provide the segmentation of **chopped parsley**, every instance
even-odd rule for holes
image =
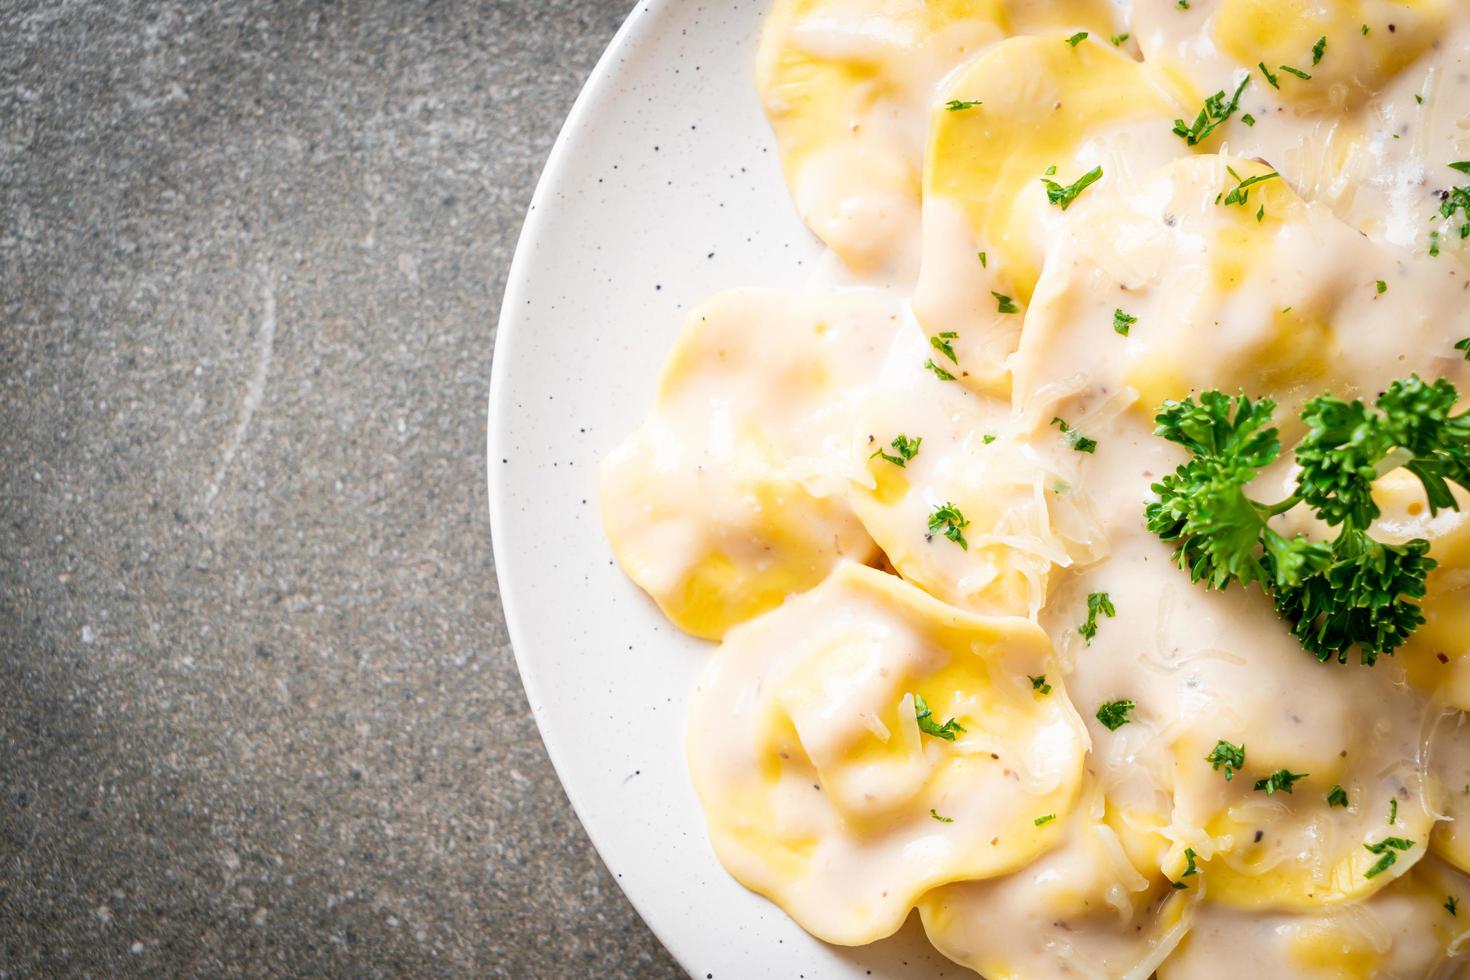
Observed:
[[[1464,352],[1466,361],[1470,361],[1470,336],[1459,341],[1454,345],[1454,349]]]
[[[964,550],[968,550],[968,545],[961,531],[970,523],[952,503],[947,502],[941,506],[937,506],[928,518],[928,531],[931,538],[934,533],[942,533],[944,537],[957,544]]]
[[[914,701],[917,724],[922,733],[951,742],[955,742],[957,734],[963,733],[967,730],[952,717],[941,726],[933,720],[932,711],[922,696],[914,695]]]
[[[937,821],[943,823],[953,823],[955,818],[938,815],[936,808],[931,808],[930,813],[932,818]]]
[[[1034,825],[1038,827],[1055,820],[1056,818],[1056,814],[1048,814],[1038,817],[1034,821]]]
[[[1228,164],[1226,170],[1237,182],[1237,186],[1228,192],[1221,201],[1222,205],[1245,205],[1249,197],[1249,188],[1257,184],[1279,177],[1279,173],[1273,171],[1265,174],[1256,175],[1246,178],[1242,178]]]
[[[1376,280],[1376,292],[1380,295],[1385,293],[1388,288],[1386,281],[1382,280]]]
[[[1423,96],[1421,94],[1415,93],[1414,97],[1416,101],[1416,104],[1421,105],[1423,104],[1424,100]]]
[[[1318,65],[1321,61],[1327,45],[1327,40],[1325,36],[1321,36],[1314,44],[1312,50],[1312,62],[1313,66]]]
[[[1396,799],[1391,799],[1388,819],[1388,823],[1392,825],[1397,822],[1398,801]]]
[[[1414,841],[1398,837],[1389,837],[1378,843],[1362,845],[1372,854],[1380,855],[1379,860],[1365,872],[1364,877],[1370,879],[1376,876],[1394,865],[1397,857],[1395,851],[1407,851],[1415,845]]]
[[[1365,879],[1371,879],[1391,867],[1396,863],[1396,854],[1390,850],[1389,852],[1383,853],[1376,863],[1369,868],[1364,874]]]
[[[1274,88],[1279,89],[1279,77],[1275,75],[1267,69],[1263,62],[1259,62],[1258,66],[1269,84]]]
[[[1191,848],[1186,848],[1184,853],[1187,861],[1187,866],[1180,878],[1185,878],[1196,875],[1198,871],[1196,864],[1197,853]]]
[[[1237,746],[1225,740],[1219,740],[1216,746],[1205,759],[1215,771],[1219,771],[1223,768],[1226,781],[1232,781],[1234,773],[1244,768],[1245,762],[1245,747],[1243,743]]]
[[[1300,69],[1286,65],[1280,65],[1279,69],[1304,80],[1311,80],[1312,75]]]
[[[1176,119],[1172,131],[1185,140],[1187,145],[1194,146],[1208,138],[1215,129],[1229,118],[1238,108],[1241,95],[1251,76],[1247,74],[1241,80],[1229,102],[1225,102],[1225,93],[1223,89],[1205,99],[1203,106],[1191,125],[1186,126],[1182,119]]]
[[[1341,785],[1335,785],[1327,795],[1326,800],[1330,807],[1338,807],[1347,808],[1349,805],[1349,799],[1347,794]]]
[[[1425,382],[1416,375],[1390,384],[1372,407],[1324,395],[1308,401],[1301,414],[1307,431],[1295,449],[1297,468],[1293,495],[1277,503],[1261,503],[1246,496],[1246,486],[1281,454],[1278,430],[1272,425],[1275,402],[1214,392],[1164,404],[1156,417],[1156,434],[1191,451],[1192,458],[1151,487],[1159,499],[1145,506],[1146,525],[1163,540],[1176,543],[1175,560],[1194,580],[1214,589],[1259,583],[1304,648],[1322,661],[1346,663],[1348,650],[1357,646],[1364,665],[1394,651],[1425,621],[1417,602],[1425,593],[1425,577],[1436,565],[1423,538],[1395,544],[1375,540],[1367,531],[1382,512],[1372,496],[1373,481],[1402,465],[1422,482],[1431,514],[1458,508],[1450,484],[1470,488],[1470,412],[1450,415],[1460,395],[1447,379]],[[1314,540],[1301,533],[1289,539],[1270,526],[1269,520],[1303,503],[1337,535],[1330,540]]]
[[[1456,896],[1447,896],[1447,900],[1442,907],[1452,916],[1457,916],[1458,900]]]
[[[1269,797],[1279,790],[1289,794],[1293,792],[1293,784],[1297,781],[1304,778],[1310,774],[1295,774],[1286,769],[1280,769],[1268,776],[1258,780],[1253,787],[1256,791],[1265,791]]]
[[[918,453],[922,442],[922,437],[911,439],[901,433],[891,441],[891,445],[897,455],[890,454],[880,448],[871,455],[869,459],[880,457],[892,464],[902,468],[906,468],[906,462],[913,459]]]
[[[1113,328],[1115,332],[1123,336],[1128,336],[1131,325],[1137,322],[1137,317],[1130,315],[1120,308],[1115,309],[1113,317]]]
[[[1043,695],[1051,693],[1052,687],[1046,680],[1045,674],[1036,676],[1027,675],[1033,689]]]
[[[991,294],[997,301],[998,306],[997,311],[1002,314],[1014,314],[1020,312],[1019,308],[1013,301],[1011,297],[992,290]]]
[[[1128,33],[1110,35],[1110,42],[1116,47],[1120,46],[1132,36]]]
[[[1251,113],[1246,113],[1241,116],[1241,121],[1248,126],[1254,127],[1256,123],[1255,117]]]
[[[1446,219],[1453,219],[1457,212],[1461,212],[1465,220],[1460,229],[1460,238],[1470,237],[1470,185],[1453,187],[1447,191],[1441,192],[1442,202],[1438,213]],[[1447,164],[1450,168],[1462,173],[1470,174],[1470,160]]]
[[[1085,30],[1072,35],[1066,39],[1066,43],[1075,48],[1079,45],[1081,41],[1085,40],[1089,35]]]
[[[998,437],[993,434],[986,434],[982,436],[982,444],[988,445],[994,443]]]
[[[1096,166],[1070,185],[1063,186],[1054,181],[1044,177],[1042,181],[1046,188],[1047,197],[1049,202],[1059,206],[1064,212],[1085,189],[1103,176],[1103,170],[1101,166]]]
[[[1098,708],[1098,719],[1109,732],[1116,732],[1131,720],[1127,715],[1135,706],[1132,701],[1104,701]]]
[[[982,105],[981,100],[967,100],[953,99],[945,104],[946,110],[952,112],[965,110]]]
[[[984,251],[979,251],[978,256],[979,260],[983,268],[988,268],[988,262],[987,253]]]
[[[1361,30],[1362,35],[1366,36],[1369,34],[1370,30],[1369,26],[1366,23],[1362,25]]]
[[[1176,8],[1182,10],[1190,10],[1190,0],[1176,0]]]
[[[1115,617],[1116,611],[1108,593],[1102,592],[1089,593],[1087,600],[1087,617],[1085,622],[1078,627],[1078,633],[1085,638],[1089,646],[1096,635],[1098,627],[1097,622],[1099,615],[1109,618]]]
[[[1415,845],[1414,841],[1399,837],[1387,837],[1382,841],[1375,844],[1364,844],[1365,849],[1374,854],[1381,854],[1390,849],[1402,851],[1407,851]]]
[[[1429,255],[1436,258],[1440,253],[1440,236],[1438,230],[1431,230],[1429,234]]]
[[[1057,425],[1066,438],[1070,446],[1076,451],[1089,454],[1095,453],[1097,446],[1097,441],[1084,436],[1060,417],[1054,417],[1050,424]]]
[[[924,367],[932,372],[938,378],[943,381],[951,381],[955,380],[954,376],[939,366],[931,359],[927,359],[925,363]]]
[[[1099,706],[1096,713],[1097,720],[1109,730],[1114,731],[1130,722],[1128,715],[1135,707],[1135,702],[1124,699],[1106,702]]]
[[[958,363],[951,341],[959,336],[956,331],[945,331],[929,338],[931,347],[944,354],[954,363]]]

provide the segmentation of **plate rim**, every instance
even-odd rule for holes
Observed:
[[[565,748],[549,735],[542,708],[546,702],[523,653],[524,632],[515,596],[520,592],[513,575],[506,575],[500,543],[506,519],[504,492],[493,466],[509,436],[505,372],[518,344],[518,311],[524,306],[533,255],[543,235],[547,203],[568,164],[572,133],[577,130],[626,50],[636,43],[641,19],[661,5],[662,0],[637,0],[609,41],[581,87],[554,140],[530,200],[510,262],[497,321],[487,399],[486,476],[492,558],[503,618],[517,670],[537,730],[563,792],[605,870],[609,868],[602,832],[586,819],[579,797],[566,778]],[[624,884],[620,877],[609,874],[640,919],[685,973],[693,976],[691,962],[681,951],[674,937],[658,927],[638,898]]]

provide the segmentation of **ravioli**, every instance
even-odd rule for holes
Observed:
[[[1096,560],[1105,549],[1104,534],[1091,515],[1056,490],[1075,477],[1075,465],[1044,465],[1024,453],[1008,403],[967,388],[948,336],[923,337],[915,325],[901,330],[887,365],[858,408],[859,431],[869,433],[874,447],[851,490],[853,510],[898,573],[943,601],[977,613],[1035,616],[1044,602],[1053,571]],[[895,437],[923,433],[912,459],[897,457],[889,444]],[[953,523],[930,527],[943,507],[953,509]],[[945,380],[931,368],[942,364],[960,376]]]
[[[1008,394],[1005,359],[1011,354],[1049,242],[1064,233],[1070,208],[1049,199],[1047,179],[1062,190],[1101,168],[1085,192],[1089,200],[1145,175],[1157,165],[1185,153],[1185,146],[1168,131],[1179,110],[1146,68],[1091,35],[1074,43],[1060,37],[1020,37],[997,44],[963,69],[946,86],[941,104],[933,110],[924,177],[922,264],[914,296],[915,313],[928,331],[954,330],[960,366],[977,389]],[[951,111],[955,103],[970,107]]]
[[[1414,871],[1360,905],[1315,914],[1258,916],[1207,903],[1198,909],[1192,932],[1159,970],[1159,980],[1231,980],[1238,977],[1292,977],[1304,980],[1369,980],[1373,978],[1447,978],[1460,975],[1454,964],[1464,965],[1462,947],[1470,922],[1445,908],[1449,902],[1470,894],[1470,879],[1430,859],[1417,866]]]
[[[893,303],[865,295],[831,296],[770,290],[745,290],[723,294],[693,312],[664,373],[654,411],[640,429],[605,459],[600,477],[604,524],[618,562],[683,631],[716,640],[731,626],[779,605],[788,594],[813,587],[842,559],[869,561],[877,549],[847,504],[845,490],[856,453],[852,421],[854,390],[877,373],[899,320]]]
[[[1371,396],[1391,380],[1416,371],[1425,377],[1470,378],[1452,346],[1470,330],[1470,306],[1460,301],[1464,278],[1454,267],[1415,261],[1411,253],[1371,241],[1338,220],[1327,208],[1305,202],[1272,170],[1252,161],[1208,155],[1171,163],[1113,200],[1090,202],[1083,229],[1058,250],[1037,292],[1017,359],[1018,399],[1033,399],[1052,385],[1072,378],[1092,395],[1128,388],[1137,393],[1138,410],[1149,420],[1163,401],[1210,388],[1276,398],[1289,418],[1309,396],[1328,391],[1344,396]],[[1137,318],[1123,337],[1113,327],[1118,311]],[[1416,338],[1410,350],[1402,349],[1405,335]]]
[[[776,902],[804,928],[830,943],[869,943],[898,929],[921,894],[939,884],[1005,875],[1058,845],[1079,789],[1087,738],[1060,682],[1043,692],[1028,679],[1057,673],[1050,645],[1041,631],[1023,618],[981,618],[949,608],[887,573],[843,563],[820,586],[730,633],[695,692],[689,715],[689,763],[717,855],[735,878]],[[951,740],[921,730],[917,717],[926,705],[929,731],[948,729]]]
[[[1145,57],[1188,107],[1191,119],[1212,92],[1234,93],[1244,80],[1239,110],[1219,126],[1207,146],[1242,157],[1266,160],[1309,200],[1329,206],[1344,220],[1381,241],[1427,250],[1430,230],[1444,234],[1445,228],[1427,225],[1448,176],[1445,165],[1464,156],[1460,130],[1470,46],[1470,6],[1448,0],[1197,0],[1183,11],[1172,0],[1150,0],[1133,4],[1135,31]]]
[[[776,134],[789,189],[804,220],[850,267],[863,272],[881,271],[911,251],[919,207],[919,179],[924,141],[923,119],[942,77],[966,59],[1013,32],[1055,32],[1064,36],[1078,29],[1105,35],[1113,26],[1112,10],[1104,0],[778,0],[766,21],[758,57],[758,88]]]
[[[1075,808],[1062,845],[1023,869],[1001,878],[943,886],[925,895],[918,905],[927,936],[943,954],[991,980],[1036,980],[1053,977],[1098,976],[1147,980],[1188,932],[1199,893],[1198,871],[1179,867],[1178,889],[1155,865],[1137,865],[1124,842],[1129,830],[1116,831],[1105,819],[1101,795],[1094,793],[1089,803]]]

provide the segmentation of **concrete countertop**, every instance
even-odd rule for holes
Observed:
[[[485,408],[495,321],[508,262],[537,175],[565,112],[631,0],[161,0],[10,0],[0,13],[0,976],[276,974],[680,977],[592,852],[545,757],[505,637],[492,565],[485,500]]]

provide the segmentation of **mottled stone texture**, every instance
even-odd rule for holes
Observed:
[[[536,176],[571,100],[620,20],[628,0],[297,0],[0,0],[0,976],[191,974],[472,975],[542,977],[679,975],[596,859],[559,788],[529,714],[502,625],[488,537],[484,471],[485,408],[495,319],[509,258]]]

